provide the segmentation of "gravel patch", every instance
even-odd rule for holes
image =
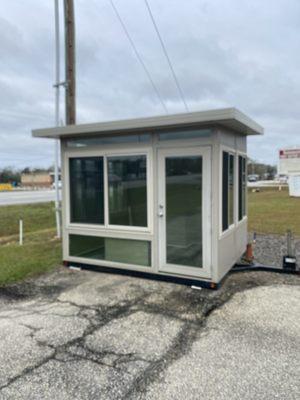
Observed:
[[[271,235],[257,234],[256,238],[256,242],[253,248],[255,259],[258,263],[278,267],[282,266],[283,255],[287,255],[287,240],[285,235]],[[295,250],[295,254],[299,265],[300,263],[300,238],[296,237],[293,241],[293,249]],[[250,240],[253,240],[253,235],[250,235]]]

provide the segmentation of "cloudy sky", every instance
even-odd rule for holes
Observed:
[[[249,155],[259,161],[276,163],[278,147],[300,145],[300,0],[294,0],[175,0],[148,0],[150,4],[186,99],[190,111],[232,106],[237,107],[265,127],[265,136],[249,138]],[[54,91],[52,86],[54,79],[54,0],[0,0],[0,140],[0,166],[49,166],[53,161],[53,142],[31,138],[31,128],[54,126]],[[164,114],[164,110],[135,55],[108,0],[75,0],[77,68],[77,105],[78,123],[137,117]],[[184,108],[169,70],[143,0],[113,0],[127,27],[170,113],[183,112]],[[60,110],[63,116],[63,102]]]

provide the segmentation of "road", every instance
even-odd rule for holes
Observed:
[[[299,278],[295,276],[262,272],[240,273],[229,276],[218,291],[194,290],[186,286],[102,273],[59,269],[53,273],[16,285],[0,288],[0,400],[54,400],[122,400],[209,400],[274,399],[299,400],[300,330],[299,312],[300,296]]]
[[[55,199],[55,190],[37,190],[35,191],[16,191],[4,192],[0,192],[0,206],[6,205],[27,204],[47,202],[54,201]]]
[[[249,182],[248,180],[247,185],[249,188],[258,187],[268,187],[279,188],[279,186],[283,187],[287,187],[287,183],[271,180],[260,180],[262,181]]]

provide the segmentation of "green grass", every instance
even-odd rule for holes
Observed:
[[[43,204],[0,207],[0,286],[15,282],[30,276],[34,276],[52,270],[60,264],[62,258],[60,241],[55,239],[55,219],[53,202]],[[284,234],[290,228],[295,235],[300,236],[300,198],[290,198],[286,189],[280,192],[274,188],[266,188],[255,194],[249,189],[249,230],[264,233]],[[18,222],[21,217],[24,222],[24,246],[18,246]]]
[[[38,275],[42,273],[50,271],[60,264],[62,258],[61,251],[61,242],[55,239],[55,226],[54,203],[46,203],[44,204],[9,206],[0,207],[0,286],[18,281],[30,276]],[[24,222],[24,242],[23,246],[19,246],[18,241],[18,222],[21,217]]]
[[[295,235],[300,236],[300,198],[295,198],[289,197],[288,191],[286,188],[281,191],[276,188],[262,188],[260,192],[254,193],[249,189],[248,206],[249,221],[248,230],[260,233],[264,233],[285,234],[289,228]]]
[[[0,246],[0,258],[1,262],[0,269],[0,286],[17,281],[21,280],[27,277],[36,275],[53,270],[61,262],[61,243],[57,240],[53,240],[53,234],[45,233],[34,239],[28,240],[26,244],[20,246],[16,243]]]
[[[28,205],[22,205],[0,206],[0,238],[18,234],[19,226],[19,220],[23,218],[24,231],[25,233],[39,231],[37,230],[53,229],[55,228],[54,203],[50,202],[51,203],[43,203]]]

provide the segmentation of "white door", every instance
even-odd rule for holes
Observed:
[[[211,152],[209,147],[203,147],[158,149],[158,203],[157,216],[159,220],[159,270],[168,273],[207,278],[211,277]]]

